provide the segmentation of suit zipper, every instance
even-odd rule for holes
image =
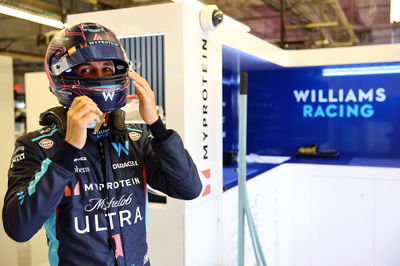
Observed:
[[[109,221],[108,214],[108,210],[107,206],[109,205],[109,195],[107,187],[107,176],[105,155],[103,142],[102,144],[101,139],[99,142],[99,150],[101,158],[101,161],[104,179],[103,197],[105,200],[105,205],[103,209],[102,208],[103,213],[107,216],[106,221],[107,219],[107,226],[108,234],[109,236],[107,241],[110,249],[113,250],[114,256],[114,265],[118,265],[118,263],[115,257],[116,248],[116,244],[115,240],[112,236],[111,226]]]

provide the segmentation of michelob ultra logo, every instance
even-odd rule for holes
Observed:
[[[45,149],[49,149],[53,146],[54,142],[52,140],[48,139],[42,139],[39,143],[40,146]]]
[[[130,132],[129,135],[132,140],[135,141],[139,140],[141,136],[141,134],[137,132]]]

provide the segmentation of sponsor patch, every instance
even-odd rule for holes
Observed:
[[[18,152],[23,151],[25,150],[25,146],[20,146],[16,148],[13,153],[13,156],[18,153]]]
[[[109,134],[110,129],[106,128],[108,129],[102,129],[96,132],[91,132],[98,138],[102,138],[108,136]]]
[[[48,139],[42,139],[39,143],[40,146],[45,149],[50,149],[54,144],[54,142],[52,140]]]
[[[49,132],[55,128],[53,127],[49,127],[45,128],[41,130],[40,130],[39,134],[41,134],[41,135]]]
[[[11,164],[10,168],[12,168],[15,162],[18,162],[25,159],[25,153],[21,153],[21,154],[16,155],[12,158],[11,163]]]
[[[58,93],[63,96],[68,96],[72,95],[72,92],[67,90],[58,90]]]
[[[137,166],[139,165],[137,161],[127,161],[129,162],[117,163],[113,164],[113,169],[124,168],[128,167]]]
[[[85,173],[90,172],[90,168],[88,167],[79,168],[78,166],[75,166],[74,170],[76,174],[77,173]]]
[[[133,141],[136,141],[140,139],[141,138],[141,134],[137,132],[131,132],[130,131],[129,136]]]
[[[118,157],[120,157],[121,153],[122,150],[126,155],[129,155],[129,142],[127,139],[125,142],[125,146],[124,146],[120,143],[119,142],[117,146],[117,143],[113,142],[111,143],[114,148],[117,152],[118,153]]]
[[[85,157],[78,157],[80,158],[76,158],[72,161],[76,162],[81,161],[87,161],[87,158]]]

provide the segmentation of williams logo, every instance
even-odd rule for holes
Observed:
[[[107,92],[102,92],[103,96],[105,101],[111,100],[112,101],[115,94],[115,91],[111,91]]]
[[[141,134],[137,132],[131,132],[130,131],[129,136],[133,141],[136,141],[140,139],[141,138]]]
[[[306,118],[353,118],[351,117],[369,118],[373,116],[375,112],[375,106],[379,103],[385,102],[387,98],[386,93],[384,88],[371,88],[369,89],[340,89],[336,90],[330,89],[329,90],[319,89],[293,90],[294,96],[297,103],[302,104],[303,117]]]
[[[112,142],[112,145],[117,152],[118,154],[118,156],[119,158],[122,150],[126,155],[129,155],[129,141],[125,141],[125,146],[124,146],[120,143],[116,144],[118,143]]]
[[[53,146],[54,142],[52,140],[48,139],[42,139],[39,143],[40,146],[45,149],[49,149]]]

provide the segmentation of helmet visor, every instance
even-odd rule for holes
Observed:
[[[74,47],[68,50],[68,53],[63,56],[60,60],[51,64],[50,69],[53,75],[57,75],[57,76],[74,67],[90,61],[109,60],[119,60],[116,62],[121,62],[125,67],[130,69],[132,63],[127,59],[125,54],[121,48],[117,45],[96,44],[98,45],[89,45],[82,48],[78,48]],[[124,62],[128,62],[127,64]]]

